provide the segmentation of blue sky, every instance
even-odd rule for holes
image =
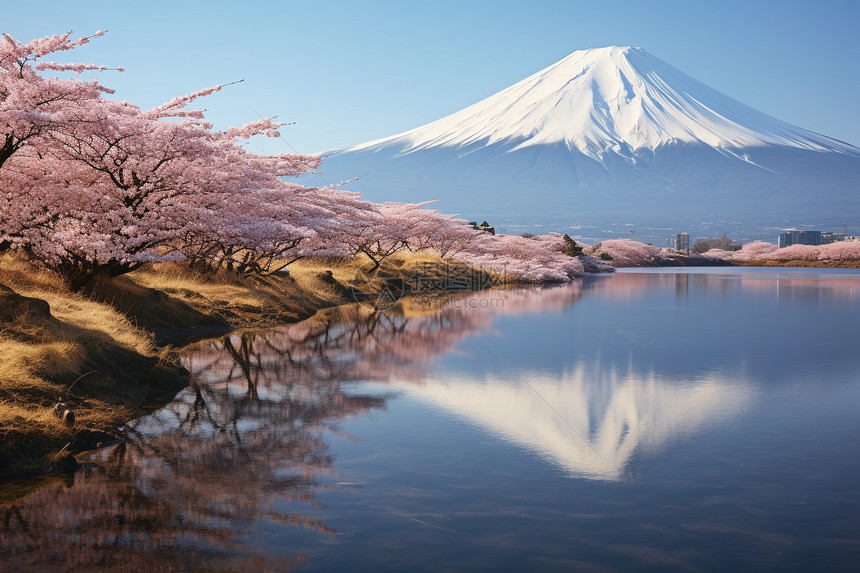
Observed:
[[[728,95],[783,120],[860,146],[860,46],[855,29],[860,19],[860,3],[853,0],[791,1],[726,0],[718,2],[664,1],[562,2],[538,0],[485,2],[436,0],[432,2],[388,1],[222,1],[190,2],[154,0],[139,2],[0,0],[0,30],[22,41],[71,30],[78,36],[108,28],[109,34],[68,56],[67,60],[126,67],[126,73],[103,72],[101,80],[118,91],[117,96],[147,108],[200,88],[244,78],[245,82],[206,99],[207,117],[221,128],[277,114],[279,120],[297,123],[283,130],[284,140],[260,139],[249,144],[254,151],[311,153],[354,144],[404,131],[447,115],[494,93],[577,50],[608,45],[636,45]]]

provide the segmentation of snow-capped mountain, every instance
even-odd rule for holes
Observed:
[[[724,233],[767,237],[780,227],[810,225],[825,228],[860,225],[860,148],[783,122],[721,94],[641,49],[632,47],[610,47],[576,52],[499,93],[437,121],[394,136],[327,153],[321,170],[327,181],[361,177],[348,188],[364,190],[367,199],[410,201],[440,199],[439,208],[472,219],[487,219],[510,230],[541,225],[587,237],[609,237],[640,228],[639,237],[659,239],[672,232]]]

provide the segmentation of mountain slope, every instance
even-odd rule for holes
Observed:
[[[791,225],[860,225],[860,221],[844,221],[847,213],[859,215],[860,150],[848,144],[783,122],[719,93],[639,48],[610,47],[576,52],[549,67],[480,102],[434,122],[403,133],[326,154],[321,172],[329,180],[362,177],[349,188],[360,189],[372,200],[441,200],[439,208],[471,218],[490,218],[507,227],[550,225],[562,230],[594,227],[593,237],[625,234],[630,226],[653,230],[654,238],[679,231],[728,232],[757,236]]]

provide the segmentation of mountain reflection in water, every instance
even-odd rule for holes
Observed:
[[[572,476],[604,480],[614,480],[624,477],[631,456],[657,451],[673,439],[686,436],[708,423],[723,420],[741,410],[752,398],[752,392],[738,382],[716,376],[680,382],[658,377],[655,373],[623,372],[594,363],[579,363],[574,369],[557,378],[544,375],[518,375],[513,371],[509,377],[463,378],[454,383],[431,378],[415,393],[422,399],[456,413],[468,420],[558,465]]]

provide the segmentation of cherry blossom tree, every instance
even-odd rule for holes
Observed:
[[[371,270],[378,268],[383,260],[400,251],[408,248],[410,239],[416,236],[417,231],[416,227],[424,220],[420,208],[425,204],[416,204],[388,202],[375,206],[367,212],[368,217],[353,219],[339,229],[340,237],[353,256],[365,255],[373,265]]]
[[[477,230],[466,221],[439,211],[430,209],[413,210],[413,215],[417,215],[411,229],[411,236],[408,240],[408,248],[412,251],[429,251],[445,259],[455,258],[460,252],[468,250],[485,233]]]
[[[318,157],[282,154],[263,157],[247,152],[235,141],[259,135],[276,136],[279,125],[267,119],[219,132],[205,122],[201,111],[187,108],[190,103],[220,90],[222,85],[177,98],[146,112],[126,102],[115,102],[100,96],[111,91],[93,82],[41,77],[39,70],[76,71],[105,68],[72,64],[40,63],[34,66],[32,61],[54,51],[71,49],[89,40],[70,41],[67,36],[56,36],[22,45],[6,35],[0,52],[4,66],[0,115],[5,133],[0,181],[3,190],[1,240],[15,243],[65,277],[73,289],[79,289],[97,274],[118,275],[159,257],[168,246],[176,247],[185,239],[204,232],[244,238],[240,244],[226,245],[220,255],[232,261],[237,250],[244,268],[268,268],[262,259],[272,259],[297,245],[312,232],[302,224],[276,224],[276,204],[286,205],[299,187],[280,180],[318,166]],[[26,144],[34,148],[9,169],[9,159]],[[279,196],[274,200],[260,197],[266,193]]]
[[[733,252],[712,249],[704,254],[707,258],[729,261],[742,261],[746,262],[761,260],[784,261],[804,261],[808,262],[823,261],[855,261],[860,260],[860,241],[840,241],[823,245],[794,245],[779,249],[775,244],[757,241],[743,246],[742,250]]]
[[[702,255],[708,258],[729,261],[748,261],[769,258],[769,255],[776,251],[778,247],[774,244],[761,241],[756,241],[742,246],[741,250],[737,251],[727,251],[720,249],[711,249]]]
[[[34,228],[32,218],[19,218],[20,228],[7,233],[49,266],[66,277],[72,289],[79,289],[100,273],[113,276],[133,270],[141,264],[158,258],[158,249],[181,242],[196,230],[216,230],[224,235],[226,222],[242,223],[229,230],[235,235],[252,228],[256,232],[245,239],[259,238],[271,219],[272,201],[260,201],[260,195],[270,190],[289,196],[295,187],[285,183],[279,177],[298,174],[319,164],[317,157],[280,155],[262,157],[247,152],[233,140],[239,137],[276,134],[277,124],[265,121],[218,133],[184,105],[215,90],[205,90],[146,112],[128,103],[100,100],[89,108],[87,128],[53,132],[37,163],[48,166],[54,174],[66,174],[51,189],[64,192],[65,200],[51,205],[67,205],[65,210],[53,210],[53,221]],[[297,227],[289,237],[270,225],[265,252],[275,254],[300,240]],[[36,203],[52,196],[19,182],[15,202],[23,196]],[[42,248],[62,233],[61,250]],[[248,223],[248,216],[256,218],[255,224]],[[164,121],[183,116],[183,121]],[[225,217],[234,212],[243,216]]]
[[[187,232],[177,248],[193,267],[209,270],[223,268],[245,274],[271,274],[282,270],[295,261],[308,256],[341,256],[347,254],[344,247],[336,242],[336,233],[329,233],[347,213],[346,201],[365,207],[357,213],[369,211],[370,203],[359,201],[357,193],[339,191],[332,188],[307,188],[289,183],[282,183],[276,187],[251,190],[238,200],[238,205],[222,202],[218,219],[221,224],[211,227],[211,217],[200,217],[194,227]]]
[[[106,32],[100,31],[93,35],[75,40],[70,40],[70,34],[50,36],[25,43],[19,42],[7,34],[3,34],[0,44],[0,168],[17,151],[50,130],[59,129],[77,121],[76,112],[99,100],[103,93],[113,93],[110,89],[95,82],[86,82],[75,79],[44,78],[37,72],[46,70],[73,71],[78,75],[86,69],[106,70],[104,66],[77,64],[62,64],[37,61],[53,53],[71,50],[88,42],[93,38],[101,36]]]
[[[77,75],[88,69],[106,70],[106,67],[82,64],[61,64],[41,60],[52,54],[71,50],[88,42],[93,38],[103,35],[105,31],[100,31],[90,36],[71,41],[70,34],[50,36],[22,43],[4,33],[0,42],[0,170],[4,167],[12,156],[28,146],[39,146],[43,137],[50,132],[65,129],[80,122],[79,113],[101,98],[102,94],[113,92],[95,81],[86,82],[78,79],[61,79],[54,77],[44,77],[38,73],[45,70],[72,71]],[[7,215],[0,211],[0,251],[8,249],[13,243],[4,235],[8,224]],[[0,186],[0,192],[8,197],[11,188]]]
[[[612,269],[589,256],[576,257],[565,254],[569,247],[562,235],[556,233],[531,237],[500,234],[479,233],[478,237],[467,250],[458,254],[457,259],[469,264],[495,272],[510,281],[532,283],[564,282],[588,272],[611,271]]]
[[[611,264],[615,267],[628,267],[652,265],[656,263],[660,257],[660,248],[629,239],[616,239],[604,241],[595,246],[596,251],[603,253],[607,253],[611,258]]]
[[[826,245],[822,245],[819,249],[819,260],[848,261],[856,261],[860,260],[860,240],[854,240],[852,241],[839,241]]]

